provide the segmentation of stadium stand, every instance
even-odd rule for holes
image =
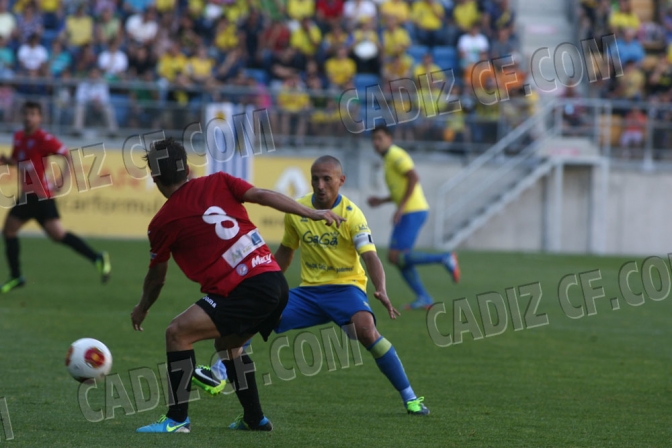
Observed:
[[[200,120],[201,108],[210,101],[250,102],[259,85],[266,87],[272,98],[272,107],[283,117],[290,116],[289,123],[298,121],[302,135],[305,127],[303,113],[321,120],[329,115],[336,97],[331,88],[341,90],[392,81],[389,77],[405,73],[411,76],[421,74],[425,56],[433,56],[433,65],[441,70],[453,70],[457,81],[455,92],[474,99],[475,87],[462,77],[471,72],[474,64],[490,57],[486,49],[496,42],[500,52],[517,51],[515,14],[507,0],[0,0],[0,88],[2,91],[3,117],[16,118],[17,107],[27,95],[42,95],[66,130],[76,132],[89,125],[89,118],[98,117],[111,133],[121,128],[158,124],[165,129],[180,129],[184,119]],[[468,126],[481,126],[482,114],[466,107],[461,118]],[[448,135],[444,116],[432,121],[437,135]],[[636,11],[651,11],[651,2],[636,1]],[[416,134],[406,132],[407,137],[422,140],[426,122]],[[337,129],[333,126],[307,126],[309,135],[315,130]],[[488,45],[467,36],[477,25],[477,39],[485,39]],[[292,133],[287,118],[281,119],[282,131]],[[330,99],[305,101],[304,93]],[[345,49],[344,63],[338,62],[339,49]],[[353,77],[349,68],[352,60],[356,71]],[[482,129],[464,135],[483,135]],[[85,85],[89,89],[84,93],[78,84]],[[510,96],[524,99],[518,92]],[[100,97],[89,86],[95,85]],[[458,42],[462,43],[462,50],[457,49]],[[527,103],[520,110],[528,111]]]

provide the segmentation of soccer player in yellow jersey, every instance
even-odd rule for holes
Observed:
[[[340,326],[352,323],[358,339],[372,355],[381,371],[400,393],[408,414],[425,415],[430,413],[423,403],[424,398],[415,395],[394,347],[376,330],[375,319],[366,295],[367,276],[359,259],[363,260],[375,289],[374,296],[385,306],[390,318],[395,319],[399,313],[391,304],[386,294],[385,272],[376,252],[371,233],[361,210],[347,198],[338,193],[345,180],[340,162],[332,156],[322,156],[313,163],[311,170],[312,193],[300,199],[299,203],[311,208],[329,209],[345,218],[345,222],[338,228],[312,224],[300,218],[296,219],[289,215],[285,215],[285,233],[281,244],[275,254],[275,258],[282,271],[286,271],[292,261],[295,249],[301,248],[300,255],[302,284],[290,290],[289,301],[275,330],[278,333],[333,322]]]
[[[379,368],[400,393],[408,414],[427,415],[430,411],[423,405],[424,397],[416,397],[393,345],[376,330],[375,319],[366,295],[367,277],[359,259],[363,260],[375,289],[374,295],[383,305],[393,320],[399,313],[391,304],[387,296],[384,269],[377,255],[370,230],[363,214],[357,206],[338,192],[345,181],[341,164],[335,157],[322,156],[313,163],[311,170],[312,193],[300,199],[299,203],[311,208],[331,210],[346,220],[339,228],[313,224],[306,220],[285,215],[285,233],[281,244],[275,254],[275,259],[284,273],[292,262],[295,250],[300,247],[302,284],[290,290],[288,303],[275,330],[278,333],[334,322],[342,327],[352,322],[358,339],[373,356]],[[199,366],[193,380],[194,384],[213,394],[221,392],[225,387],[226,370],[218,360],[211,368]]]
[[[404,279],[416,295],[416,300],[407,306],[407,309],[422,309],[430,307],[434,301],[424,287],[415,266],[426,264],[443,264],[452,276],[454,282],[459,282],[460,270],[456,255],[452,252],[444,253],[424,253],[412,250],[420,230],[427,218],[429,208],[411,157],[401,148],[393,144],[390,130],[385,125],[376,127],[372,133],[372,140],[375,151],[383,157],[386,183],[390,192],[389,196],[383,198],[371,197],[367,200],[370,206],[375,207],[388,202],[395,202],[397,209],[393,218],[394,227],[391,238],[388,255],[388,260],[399,268]]]

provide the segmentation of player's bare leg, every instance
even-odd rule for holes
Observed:
[[[105,251],[97,253],[84,241],[76,235],[66,230],[63,226],[59,218],[45,220],[42,224],[43,229],[50,239],[68,246],[81,255],[94,263],[101,277],[101,281],[104,283],[108,282],[111,271],[111,265],[109,259],[109,254]]]
[[[400,394],[409,414],[418,415],[429,415],[429,410],[423,405],[424,397],[417,397],[412,389],[402,364],[392,344],[380,334],[377,330],[373,316],[369,311],[359,311],[352,316],[351,321],[354,325],[357,338],[372,355],[381,372],[385,375],[395,388]]]
[[[0,293],[6,293],[25,284],[25,280],[22,276],[20,270],[19,254],[20,250],[18,235],[21,228],[26,222],[8,213],[3,228],[3,235],[5,243],[5,250],[6,256],[10,270],[10,279],[0,286]]]

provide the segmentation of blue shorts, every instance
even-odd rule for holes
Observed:
[[[390,249],[404,251],[412,249],[415,244],[418,235],[428,216],[428,211],[418,211],[404,214],[398,224],[395,225],[391,236]]]
[[[353,315],[360,311],[367,311],[373,315],[366,293],[356,286],[348,285],[325,285],[321,286],[298,287],[290,289],[288,303],[284,310],[280,321],[275,330],[276,334],[295,329],[300,329],[333,322],[342,327],[350,322]]]

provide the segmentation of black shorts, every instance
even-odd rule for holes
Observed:
[[[17,218],[23,221],[27,221],[31,219],[36,219],[42,226],[46,220],[57,219],[60,217],[57,209],[56,203],[54,199],[41,199],[36,195],[32,193],[26,196],[26,203],[16,205],[10,210],[9,215]]]
[[[253,335],[260,332],[265,342],[278,322],[288,301],[289,287],[283,274],[279,271],[274,272],[266,272],[246,279],[242,282],[226,297],[213,294],[209,294],[196,302],[211,318],[222,337],[232,334],[241,335]]]

